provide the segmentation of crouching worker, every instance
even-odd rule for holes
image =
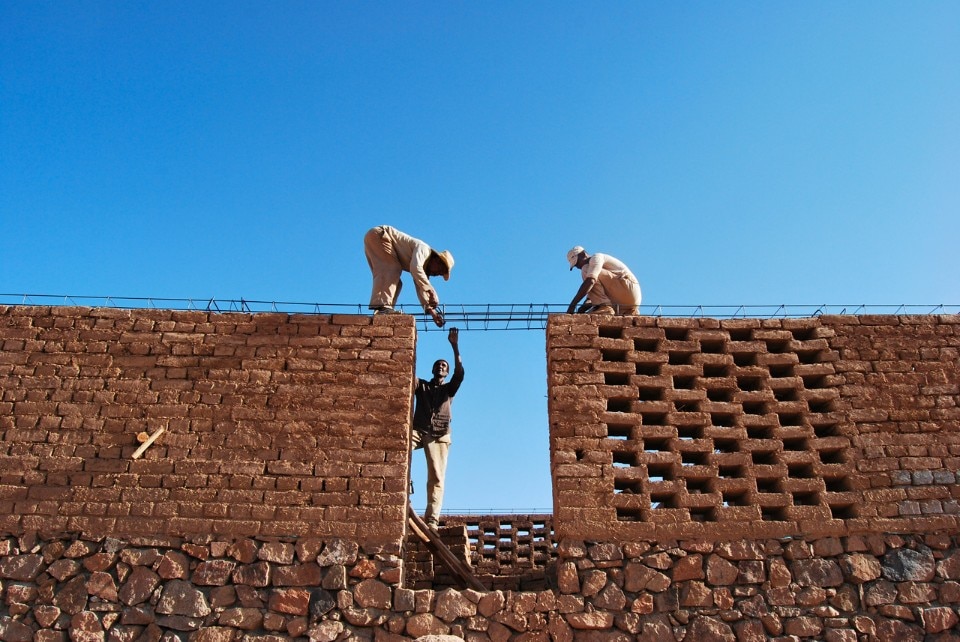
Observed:
[[[401,275],[404,270],[411,274],[418,298],[424,310],[439,328],[444,325],[444,318],[439,308],[440,302],[436,291],[429,282],[429,277],[441,276],[448,281],[454,262],[452,254],[448,251],[437,252],[426,243],[390,226],[383,225],[372,228],[364,236],[364,252],[373,277],[373,284],[369,307],[377,314],[396,314],[395,306],[402,287]]]
[[[417,379],[415,393],[415,405],[411,443],[413,449],[423,449],[426,457],[427,483],[427,501],[424,520],[434,531],[438,527],[444,491],[444,480],[451,439],[450,428],[452,399],[456,394],[464,378],[464,371],[458,347],[458,328],[451,328],[448,333],[448,339],[452,347],[454,356],[454,371],[449,383],[444,383],[450,368],[447,361],[442,359],[434,362],[431,380]]]

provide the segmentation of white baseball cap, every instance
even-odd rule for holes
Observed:
[[[576,266],[578,257],[581,253],[585,251],[582,246],[575,246],[567,252],[567,259],[571,270]]]

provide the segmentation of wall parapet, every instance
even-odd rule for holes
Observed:
[[[554,517],[558,538],[621,542],[636,539],[835,536],[874,532],[957,532],[960,528],[960,377],[957,366],[960,347],[960,316],[902,316],[820,317],[805,319],[683,319],[558,315],[550,318],[547,332]]]

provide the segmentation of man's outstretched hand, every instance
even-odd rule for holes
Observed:
[[[439,327],[443,327],[445,323],[444,317],[441,311],[437,308],[430,308],[428,312],[433,319],[434,323]]]
[[[448,340],[452,346],[457,347],[458,345],[458,336],[459,332],[457,327],[451,327],[448,332]]]

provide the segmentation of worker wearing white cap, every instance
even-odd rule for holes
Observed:
[[[641,302],[641,290],[638,280],[624,263],[609,255],[597,253],[591,256],[580,246],[575,246],[567,252],[567,259],[571,270],[575,267],[580,268],[583,283],[568,307],[567,313],[572,314],[577,311],[577,303],[586,296],[587,300],[578,311],[599,314],[610,314],[637,315]]]
[[[439,298],[428,277],[441,276],[447,281],[455,261],[449,251],[437,252],[426,243],[389,226],[384,225],[371,228],[364,237],[365,254],[373,276],[373,286],[369,306],[377,314],[396,314],[395,306],[402,286],[401,275],[404,270],[411,274],[423,310],[432,317],[436,325],[440,327],[444,325],[443,313],[438,309]]]

